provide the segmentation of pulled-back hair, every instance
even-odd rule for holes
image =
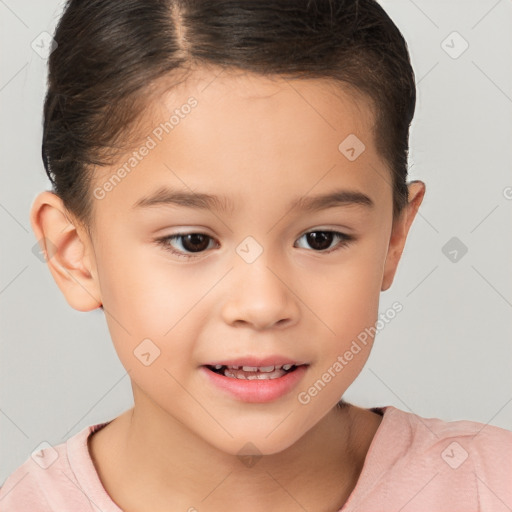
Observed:
[[[66,208],[90,231],[93,225],[93,199],[91,189],[94,166],[110,165],[128,147],[138,119],[153,98],[154,85],[167,76],[184,74],[193,67],[208,66],[246,71],[266,76],[282,76],[288,78],[324,78],[361,92],[369,100],[375,115],[374,137],[377,150],[390,170],[390,181],[393,191],[393,218],[397,216],[407,203],[407,166],[409,143],[409,127],[414,114],[416,98],[415,81],[406,43],[399,30],[378,3],[372,0],[69,0],[53,34],[58,45],[49,57],[48,86],[44,104],[42,158],[54,192],[61,198]]]

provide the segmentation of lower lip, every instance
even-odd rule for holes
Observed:
[[[281,377],[274,379],[267,379],[263,380],[257,379],[247,380],[227,377],[209,370],[206,366],[202,366],[201,370],[213,384],[236,399],[246,402],[252,402],[261,403],[273,401],[287,394],[297,385],[304,375],[307,369],[307,365],[302,365],[297,367],[294,371],[287,373]]]

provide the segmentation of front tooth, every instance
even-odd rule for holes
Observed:
[[[227,366],[227,368],[231,369],[235,369],[235,370],[239,369],[239,366]]]
[[[228,376],[232,378],[236,378],[240,379],[245,380],[248,378],[242,374],[236,374],[227,370],[225,372],[225,376]]]
[[[263,373],[261,373],[259,374],[255,377],[261,380],[270,380],[272,379],[269,379],[268,374],[266,375]]]
[[[274,368],[278,369],[277,368],[279,367],[270,366],[266,366],[268,367],[261,367],[259,368],[260,372],[270,372],[274,371]]]
[[[287,373],[283,370],[276,370],[272,372],[252,372],[245,376],[243,372],[237,371],[231,371],[228,369],[223,373],[227,377],[235,378],[248,380],[263,379],[272,379],[281,377]]]
[[[285,372],[281,369],[282,370],[275,370],[274,372],[268,373],[259,373],[255,376],[259,379],[272,379],[281,377],[287,373]]]
[[[258,367],[244,366],[242,367],[243,371],[250,372],[254,372],[258,370]]]

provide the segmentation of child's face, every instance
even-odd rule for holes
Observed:
[[[89,293],[101,299],[116,350],[133,383],[135,408],[151,422],[169,423],[172,419],[223,451],[235,454],[249,440],[263,453],[274,453],[292,445],[331,410],[360,372],[369,356],[373,338],[366,334],[366,345],[357,338],[378,320],[379,292],[390,287],[414,212],[404,215],[392,235],[392,179],[375,147],[372,130],[373,117],[366,102],[318,81],[278,80],[204,72],[200,79],[187,81],[162,98],[139,127],[142,143],[152,140],[127,169],[123,178],[110,187],[104,184],[131,156],[96,176],[94,209],[97,229],[91,246],[84,236],[91,275],[81,281]],[[289,393],[270,401],[257,403],[238,399],[213,385],[201,366],[248,355],[262,357],[278,355],[309,364],[301,379]],[[226,198],[231,209],[209,209],[170,204],[136,207],[136,203],[163,187],[184,193],[209,194]],[[290,204],[342,189],[368,195],[374,206],[358,203],[334,205],[317,210],[291,209]],[[212,238],[168,240],[169,246],[192,257],[182,259],[154,241],[159,238],[193,232]],[[366,146],[361,154],[359,145],[343,154],[338,147],[352,133]],[[339,238],[321,234],[329,229],[354,237],[343,247]],[[175,112],[175,127],[167,133],[160,127]],[[356,340],[360,350],[349,360],[344,356]],[[182,108],[193,95],[198,105]],[[319,392],[307,391],[320,380]],[[343,357],[342,369],[334,364]],[[317,239],[306,235],[317,231]]]

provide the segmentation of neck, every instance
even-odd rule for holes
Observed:
[[[116,503],[125,510],[135,509],[141,512],[196,508],[202,510],[227,512],[243,509],[249,512],[259,510],[323,510],[330,512],[340,509],[356,485],[371,439],[361,435],[376,430],[377,426],[359,418],[362,409],[348,405],[341,409],[336,407],[294,444],[279,453],[248,459],[225,453],[210,445],[158,408],[156,416],[136,407],[126,412],[97,433],[97,449],[90,452],[96,454],[98,474],[107,491]],[[104,442],[102,447],[100,436],[103,431]],[[105,447],[108,436],[111,444]],[[365,411],[376,419],[375,414]]]

